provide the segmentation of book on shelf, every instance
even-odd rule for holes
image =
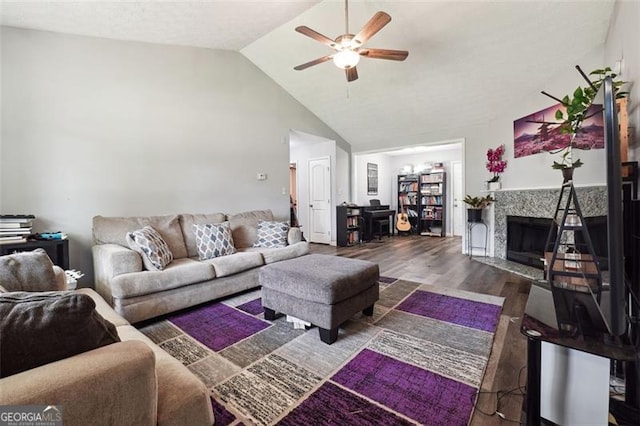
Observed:
[[[0,244],[9,244],[22,243],[27,241],[25,236],[0,236]]]
[[[31,227],[32,223],[30,222],[0,222],[0,230],[14,229],[29,228]]]
[[[5,215],[0,214],[0,223],[5,223],[9,222],[18,223],[29,223],[35,219],[35,216],[30,214],[25,214],[11,215],[3,214]]]
[[[0,227],[0,236],[15,235],[30,235],[31,233],[31,228],[29,227],[30,228],[9,229],[1,229]]]

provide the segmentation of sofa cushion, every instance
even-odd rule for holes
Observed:
[[[299,242],[285,247],[273,248],[249,248],[244,250],[247,252],[255,252],[260,253],[263,257],[265,265],[285,260],[291,259],[308,254],[309,252],[309,244],[306,242]]]
[[[0,377],[4,377],[39,366],[120,341],[114,325],[104,319],[95,309],[95,303],[89,296],[75,292],[11,292],[0,294],[0,372]]]
[[[273,213],[269,210],[256,210],[227,216],[227,219],[230,223],[236,249],[252,247],[256,240],[257,230],[257,225],[260,220],[269,221],[273,221]]]
[[[213,279],[216,275],[214,269],[211,265],[191,259],[184,258],[175,260],[162,271],[146,271],[122,274],[114,277],[111,286],[112,292],[112,296],[116,298],[129,298],[149,294],[180,287]]]
[[[229,256],[224,256],[204,261],[211,265],[212,265],[218,278],[235,274],[246,270],[264,265],[264,262],[262,254],[258,252],[239,252]]]
[[[192,258],[198,256],[195,234],[193,231],[193,224],[215,224],[225,222],[225,217],[224,213],[213,213],[211,214],[180,214],[180,223],[187,251],[188,257]]]
[[[153,227],[162,237],[168,245],[173,255],[174,259],[187,257],[187,251],[180,226],[179,217],[176,215],[167,215],[163,216],[133,217],[111,217],[95,216],[93,219],[93,236],[95,244],[117,244],[128,248],[126,237],[127,233],[147,226]]]
[[[200,260],[205,260],[232,254],[236,252],[229,222],[225,222],[218,224],[196,224],[192,225],[196,240],[198,255]]]
[[[270,248],[284,247],[287,246],[288,239],[287,239],[290,226],[287,222],[267,221],[260,220],[258,223],[256,240],[253,247]]]
[[[162,271],[173,259],[173,255],[169,247],[156,230],[149,226],[145,226],[144,228],[127,233],[127,241],[130,248],[141,255],[145,269],[153,271]]]
[[[57,280],[52,261],[43,249],[39,248],[32,251],[15,253],[10,255],[0,256],[0,283],[7,291],[45,291],[66,290],[66,280],[63,282]]]

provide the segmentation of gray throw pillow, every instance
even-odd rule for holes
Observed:
[[[288,240],[287,238],[290,226],[287,222],[263,221],[262,220],[258,222],[257,231],[257,238],[253,247],[268,248],[275,248],[287,246]]]
[[[52,261],[43,249],[39,248],[32,251],[21,252],[4,256],[0,256],[0,283],[7,291],[52,291],[65,289],[59,287],[56,279]]]
[[[5,377],[113,343],[120,341],[115,326],[100,315],[95,309],[95,302],[87,294],[68,292],[10,292],[0,294],[0,369],[0,377]]]
[[[146,226],[141,229],[127,233],[127,241],[131,249],[137,252],[142,256],[143,264],[147,270],[156,271],[162,271],[173,259],[173,255],[168,245],[157,231],[150,226]]]
[[[200,261],[204,260],[232,254],[236,252],[229,221],[218,224],[194,224],[193,227],[196,239],[196,245]]]

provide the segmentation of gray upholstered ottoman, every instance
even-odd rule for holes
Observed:
[[[377,264],[365,261],[329,255],[311,254],[267,265],[259,270],[259,280],[262,287],[262,302],[266,320],[274,320],[277,311],[309,322],[318,327],[321,340],[328,344],[335,342],[338,335],[338,327],[360,310],[366,315],[372,315],[374,304],[379,298],[379,268]]]

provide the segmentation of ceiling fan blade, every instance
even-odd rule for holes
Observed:
[[[402,61],[406,59],[409,53],[408,51],[400,50],[381,49],[371,48],[362,49],[358,52],[362,56],[377,59],[384,59],[391,60]]]
[[[354,38],[363,44],[367,41],[372,37],[386,25],[391,21],[391,16],[384,12],[379,11],[366,23],[360,31]]]
[[[356,67],[350,67],[352,68],[345,69],[346,77],[347,77],[347,81],[350,82],[355,80],[358,79],[358,73]]]
[[[299,65],[293,68],[296,70],[303,70],[312,66],[328,61],[332,59],[332,55],[328,55],[300,65]]]
[[[327,45],[332,48],[336,48],[336,42],[325,36],[306,26],[299,26],[295,28],[295,32],[296,31],[313,39]]]

